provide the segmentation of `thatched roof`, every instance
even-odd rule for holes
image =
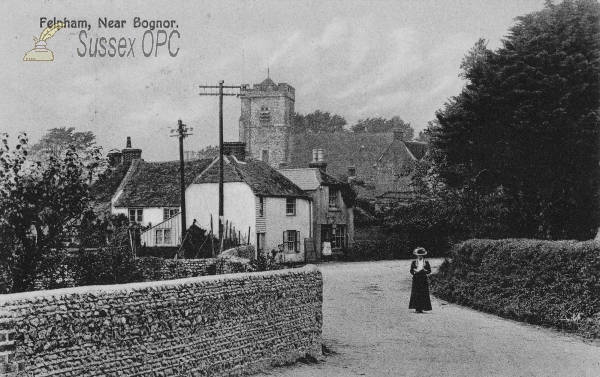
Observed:
[[[94,211],[98,213],[110,212],[111,199],[117,190],[128,170],[128,166],[124,166],[120,165],[114,169],[107,170],[97,181],[93,183],[90,189],[90,193],[93,203]]]
[[[180,191],[180,182],[179,161],[161,162],[149,162],[139,161],[139,163],[131,165],[133,170],[125,182],[123,182],[123,191],[116,202],[114,207],[179,207],[181,198]],[[190,185],[195,177],[208,167],[212,161],[208,159],[186,161],[184,164],[185,179],[184,179],[186,187]]]

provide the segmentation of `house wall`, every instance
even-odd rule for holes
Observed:
[[[346,206],[341,196],[341,192],[338,191],[338,208],[329,208],[329,193],[330,187],[326,186],[322,186],[312,193],[314,213],[313,218],[313,226],[315,245],[319,259],[322,255],[322,244],[321,225],[328,224],[328,217],[333,218],[336,225],[345,225],[348,236],[348,246],[354,245],[354,222],[353,209]]]
[[[225,220],[233,221],[233,225],[237,230],[241,232],[242,238],[246,239],[248,232],[250,228],[250,244],[256,244],[256,219],[255,196],[249,185],[243,182],[226,182],[224,185],[224,216]],[[197,221],[197,225],[206,230],[210,231],[211,227],[210,221],[212,216],[214,233],[218,236],[219,204],[219,193],[218,183],[204,183],[202,184],[193,184],[188,187],[186,191],[186,224],[191,225],[195,218]]]
[[[321,273],[313,266],[299,269],[200,277],[177,280],[119,285],[91,286],[5,295],[0,296],[0,374],[4,376],[117,376],[221,376],[246,375],[272,365],[284,364],[306,356],[317,357],[321,356],[323,282]]]
[[[143,208],[143,221],[141,225],[146,226],[149,224],[155,225],[163,221],[163,211],[164,207],[130,207],[133,208]],[[112,207],[111,214],[123,214],[128,217],[128,208],[120,207]],[[167,208],[172,208],[171,206]]]
[[[284,262],[302,262],[305,260],[304,239],[309,237],[311,224],[310,215],[310,201],[305,199],[296,199],[296,216],[286,216],[286,198],[267,197],[265,200],[265,218],[266,224],[265,245],[264,250],[270,250],[277,249],[279,245],[283,243],[283,231],[292,230],[300,231],[300,253],[283,253]]]

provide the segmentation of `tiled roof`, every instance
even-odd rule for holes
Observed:
[[[266,87],[270,85],[277,87],[277,85],[272,79],[268,78],[262,81],[260,85],[264,87]]]
[[[180,184],[179,161],[161,162],[148,162],[140,161],[136,164],[132,165],[133,170],[129,178],[122,185],[123,191],[114,205],[117,207],[176,207],[180,206]],[[208,158],[199,160],[186,161],[184,165],[185,176],[184,178],[186,187],[191,184],[195,177],[208,167],[211,162]]]
[[[319,186],[338,185],[343,183],[316,168],[300,168],[296,169],[281,169],[278,171],[297,185],[303,190],[316,190]]]
[[[272,197],[290,197],[309,198],[299,187],[275,169],[259,160],[248,159],[244,162],[239,162],[234,158],[225,155],[224,164],[224,182],[244,182],[248,184],[256,195]],[[212,183],[218,183],[219,177],[219,164],[217,158],[212,165],[193,180],[193,184]]]
[[[358,133],[345,132],[341,133],[325,133],[321,134],[309,133],[292,135],[292,141],[290,145],[290,168],[306,168],[312,160],[312,149],[324,149],[324,158],[327,163],[327,173],[337,178],[347,176],[349,166],[355,166],[357,177],[366,178],[372,178],[376,174],[373,166],[386,148],[393,140],[393,133]]]
[[[357,179],[363,182],[364,186],[354,186],[360,197],[368,199],[374,199],[389,191],[407,191],[410,187],[410,178],[399,174],[404,169],[411,170],[414,166],[414,162],[423,158],[428,150],[428,143],[394,140],[394,133],[358,133],[345,132],[341,133],[319,134],[312,133],[296,134],[292,136],[289,167],[294,168],[307,168],[312,159],[312,149],[324,149],[324,159],[327,164],[327,174],[344,181],[348,174],[348,167],[354,165]]]

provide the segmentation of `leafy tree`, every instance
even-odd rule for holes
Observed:
[[[389,119],[378,117],[373,118],[359,119],[357,123],[351,127],[351,132],[360,133],[366,132],[371,133],[382,133],[391,132],[397,129],[404,131],[404,140],[412,140],[414,136],[414,130],[411,125],[403,120],[399,116],[395,116]]]
[[[598,200],[600,148],[598,144],[600,120],[598,108],[600,100],[600,6],[596,1],[580,0],[554,5],[548,2],[544,10],[519,17],[499,50],[491,51],[481,39],[465,58],[461,67],[466,84],[461,93],[449,101],[437,114],[438,122],[431,131],[433,146],[440,151],[436,161],[440,178],[452,188],[458,190],[469,187],[475,194],[485,196],[501,190],[511,201],[511,210],[519,215],[515,222],[531,237],[570,238],[584,239],[593,236],[599,224]]]
[[[13,151],[8,147],[8,134],[3,136],[3,147],[0,151],[0,211],[3,215],[0,219],[0,260],[6,277],[5,290],[16,292],[33,290],[36,279],[42,275],[50,276],[58,271],[65,248],[65,241],[77,233],[77,228],[90,213],[89,198],[89,178],[93,172],[93,164],[88,168],[73,149],[66,150],[64,158],[60,159],[52,155],[44,166],[39,162],[33,162],[27,158],[27,138],[25,134],[19,136],[19,143]],[[99,161],[99,153],[96,149],[91,160]]]
[[[346,131],[344,127],[348,123],[343,117],[336,114],[331,114],[328,112],[323,112],[320,110],[316,110],[315,112],[304,115],[297,113],[294,114],[294,120],[293,133],[304,133],[308,132],[317,133],[327,133],[342,132]]]
[[[423,131],[419,131],[419,133],[415,141],[429,143],[431,139],[430,135],[424,130]]]
[[[212,146],[212,145],[204,148],[198,151],[193,154],[194,158],[203,159],[212,159],[219,156],[219,147],[217,146]]]
[[[92,131],[80,132],[76,132],[74,127],[61,127],[59,128],[52,128],[42,137],[38,143],[31,146],[31,152],[41,157],[42,154],[50,154],[57,158],[62,157],[68,150],[73,149],[78,152],[86,151],[94,146],[96,138]]]

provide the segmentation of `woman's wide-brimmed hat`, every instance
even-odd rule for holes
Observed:
[[[424,248],[420,247],[418,248],[416,248],[413,252],[413,254],[418,256],[422,256],[427,254],[427,252]]]

